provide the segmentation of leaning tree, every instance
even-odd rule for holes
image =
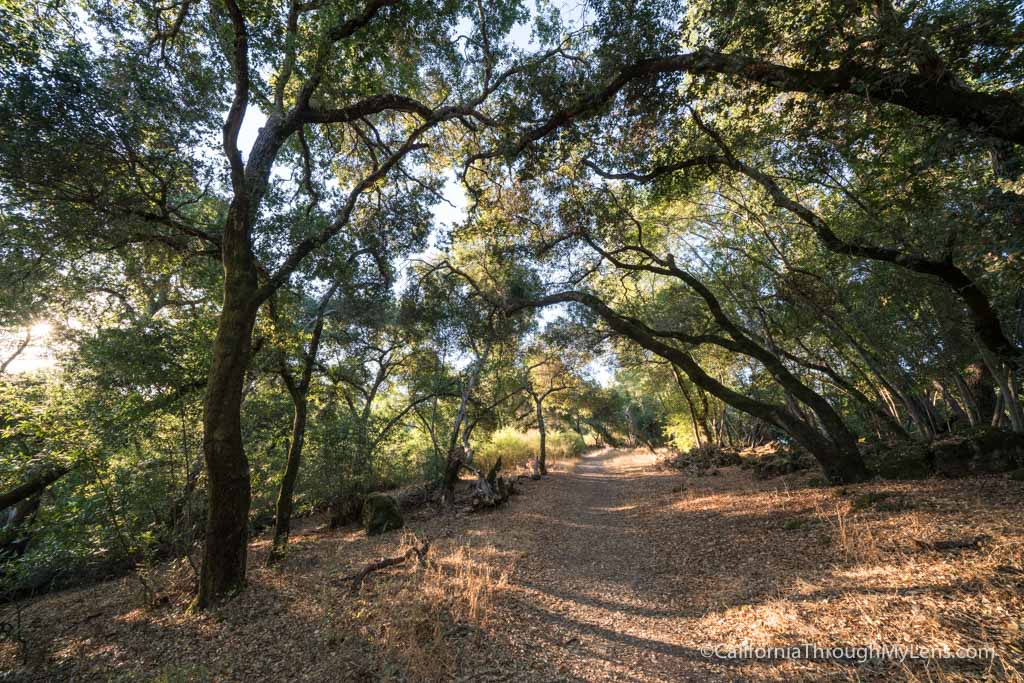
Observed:
[[[39,216],[39,232],[60,220],[62,241],[86,252],[142,242],[218,260],[222,301],[212,346],[203,417],[203,439],[209,503],[197,608],[240,588],[245,577],[250,484],[241,426],[242,389],[253,348],[253,329],[262,306],[298,272],[335,247],[383,262],[391,243],[429,222],[428,206],[436,201],[440,181],[427,172],[432,161],[455,153],[466,131],[494,124],[493,111],[509,86],[561,51],[526,56],[505,39],[514,23],[529,18],[518,3],[368,1],[364,3],[186,1],[170,6],[153,3],[110,3],[73,13],[69,7],[22,9],[14,16],[24,49],[3,64],[3,192],[27,215]],[[37,231],[34,245],[46,243]]]

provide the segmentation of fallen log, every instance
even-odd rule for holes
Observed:
[[[352,581],[351,593],[358,594],[364,580],[373,572],[402,564],[414,557],[418,559],[419,566],[426,566],[426,557],[431,543],[427,541],[418,547],[411,547],[402,555],[389,558],[384,558],[369,564],[359,571],[342,578],[341,581]]]
[[[52,484],[71,471],[71,468],[65,465],[60,465],[44,469],[36,473],[27,481],[6,492],[0,493],[0,512],[24,500],[41,493]]]

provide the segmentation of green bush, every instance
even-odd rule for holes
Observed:
[[[532,443],[528,435],[513,428],[503,428],[494,432],[489,440],[476,449],[475,455],[478,466],[485,469],[491,466],[500,456],[504,466],[509,467],[523,465],[531,458],[536,456],[535,444]]]
[[[509,427],[496,430],[487,441],[476,449],[476,464],[482,468],[489,468],[500,455],[504,467],[524,466],[531,459],[539,456],[539,432],[535,430],[524,432]],[[578,456],[585,450],[586,444],[583,438],[575,432],[566,431],[548,430],[546,441],[547,460],[565,459]]]
[[[566,459],[576,457],[582,454],[587,447],[585,440],[580,435],[575,432],[569,431],[553,431],[548,434],[547,443],[548,457],[556,459]],[[538,450],[539,448],[539,434],[538,436]]]

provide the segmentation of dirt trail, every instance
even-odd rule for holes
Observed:
[[[695,671],[694,658],[703,659],[681,633],[684,618],[696,615],[699,607],[681,598],[679,581],[685,581],[676,558],[656,529],[647,528],[640,518],[647,517],[652,502],[669,487],[668,479],[649,472],[653,454],[609,450],[586,456],[572,471],[554,479],[542,499],[526,502],[520,515],[536,516],[537,523],[520,543],[525,555],[514,576],[526,595],[521,608],[546,626],[541,636],[547,647],[563,650],[567,668],[589,680],[611,675],[651,679],[650,673]],[[664,478],[666,487],[656,486]]]
[[[573,468],[550,479],[541,495],[525,499],[513,516],[495,521],[509,530],[522,554],[514,574],[514,584],[521,592],[516,607],[523,623],[564,673],[586,680],[613,680],[674,681],[708,677],[729,680],[738,673],[734,668],[705,656],[701,649],[711,644],[696,627],[716,598],[723,597],[724,582],[735,586],[724,591],[730,598],[738,598],[757,582],[757,570],[722,566],[728,555],[719,548],[715,527],[723,522],[720,511],[709,511],[671,521],[668,514],[672,500],[680,497],[681,476],[653,469],[655,455],[647,451],[606,450],[587,455]],[[712,596],[705,592],[713,583],[718,585]],[[731,569],[732,577],[714,575]]]
[[[23,605],[29,657],[23,664],[14,645],[0,643],[0,680],[354,680],[561,681],[1019,680],[1024,654],[1024,514],[1019,503],[1024,485],[1004,478],[864,484],[844,489],[810,486],[811,472],[762,482],[737,467],[697,476],[657,468],[650,452],[606,449],[556,467],[550,478],[522,483],[523,492],[502,509],[480,514],[420,512],[408,519],[408,530],[371,538],[355,528],[333,533],[307,520],[282,564],[265,567],[266,538],[252,543],[248,590],[207,614],[187,614],[191,574],[180,566],[181,581],[160,584],[172,601],[157,608],[144,608],[131,578],[53,595]],[[726,661],[706,655],[716,647],[793,646],[803,643],[829,647],[881,643],[925,647],[995,645],[999,661],[845,664],[805,661]],[[430,570],[405,567],[373,575],[356,598],[341,577],[381,555],[394,555],[407,532],[432,541]],[[924,550],[918,541],[954,539],[981,533],[989,538],[981,548],[950,553]],[[14,616],[0,608],[0,622]]]
[[[526,634],[524,648],[570,679],[590,681],[791,680],[919,680],[902,665],[872,663],[857,665],[804,661],[725,660],[710,655],[747,645],[781,647],[811,644],[823,647],[861,645],[871,642],[931,646],[994,642],[985,618],[971,611],[998,590],[955,557],[919,557],[905,551],[907,535],[953,537],[964,534],[963,523],[1009,531],[1014,498],[1004,480],[960,482],[961,491],[949,482],[916,482],[912,485],[874,484],[843,490],[808,487],[798,478],[757,481],[740,468],[725,468],[709,476],[686,478],[676,471],[657,469],[652,452],[607,449],[589,455],[528,493],[509,515],[493,515],[493,544],[521,552],[511,582],[516,599],[506,606],[513,631]],[[906,510],[853,515],[846,547],[836,547],[837,532],[829,518],[863,488],[882,500],[901,500]],[[948,680],[1017,678],[976,663],[939,664],[928,669],[932,677],[941,670]],[[1008,597],[1022,587],[1019,579],[1000,585],[1006,600],[992,621],[1013,626],[1021,599]],[[1000,549],[1021,561],[1020,534],[1013,539]],[[1020,642],[1007,653],[1020,666]],[[915,507],[925,508],[932,519],[926,524]]]

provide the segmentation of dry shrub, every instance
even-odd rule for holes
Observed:
[[[492,603],[497,593],[508,586],[508,573],[496,569],[487,563],[475,558],[473,549],[467,545],[459,545],[433,563],[424,574],[423,588],[428,597],[448,602],[451,614],[458,622],[482,627],[486,625],[491,612]]]
[[[835,503],[831,508],[816,505],[816,514],[820,521],[824,523],[831,532],[831,544],[841,554],[844,561],[851,564],[876,562],[883,556],[877,538],[870,523],[861,520],[859,516],[851,511],[851,505],[845,501]]]
[[[504,466],[508,468],[526,465],[530,459],[539,457],[539,433],[536,429],[523,432],[511,427],[496,430],[488,440],[475,450],[476,464],[483,469],[489,468],[500,457]],[[546,433],[546,452],[548,460],[570,459],[579,456],[586,448],[586,442],[575,432],[549,429]]]
[[[508,574],[479,559],[476,551],[465,545],[446,548],[440,544],[430,552],[426,568],[408,569],[404,576],[381,587],[372,598],[372,609],[380,621],[374,641],[383,664],[384,674],[414,681],[444,681],[465,667],[460,663],[468,641],[481,638],[493,612],[494,600],[508,584]],[[410,534],[403,543],[403,551],[417,542]]]

